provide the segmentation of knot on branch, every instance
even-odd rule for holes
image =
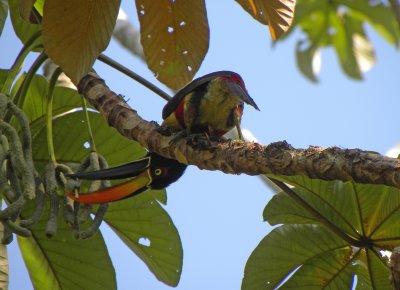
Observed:
[[[285,141],[281,141],[272,143],[265,147],[264,153],[267,158],[268,167],[271,168],[271,172],[279,172],[281,168],[289,168],[288,173],[294,174],[292,170],[290,170],[290,165],[293,159],[293,156],[290,151],[295,149]]]

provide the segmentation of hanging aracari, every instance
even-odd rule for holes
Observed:
[[[163,121],[162,125],[185,131],[189,133],[200,133],[204,132],[221,136],[236,126],[241,137],[240,126],[244,102],[259,110],[252,98],[248,94],[242,79],[238,74],[230,71],[220,71],[208,74],[193,81],[177,92],[173,98],[167,103],[162,112]],[[118,179],[133,177],[129,181],[98,191],[76,195],[67,192],[68,196],[74,200],[85,203],[102,203],[115,201],[136,195],[148,189],[163,189],[180,178],[183,174],[187,166],[175,160],[165,158],[150,151],[145,158],[117,167],[95,171],[69,174],[68,177],[73,178],[91,180]]]

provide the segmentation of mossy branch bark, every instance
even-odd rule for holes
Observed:
[[[354,181],[360,183],[383,184],[400,188],[400,160],[379,155],[381,154],[355,149],[342,149],[337,147],[325,148],[314,146],[304,149],[295,149],[285,141],[272,143],[266,146],[256,143],[236,140],[216,141],[211,141],[205,137],[178,140],[171,145],[170,142],[175,136],[169,131],[161,127],[155,122],[149,122],[141,118],[124,100],[121,96],[111,91],[102,79],[93,72],[82,78],[78,86],[78,90],[105,118],[110,126],[115,127],[123,136],[137,141],[145,147],[165,157],[172,158],[186,164],[195,165],[201,169],[214,170],[219,170],[225,173],[254,175],[267,174],[286,175],[290,176],[301,175],[324,180],[331,180]]]

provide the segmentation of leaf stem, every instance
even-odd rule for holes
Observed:
[[[115,61],[109,57],[103,54],[100,54],[98,58],[99,60],[126,75],[134,80],[138,82],[161,97],[168,102],[171,98],[171,96],[147,80],[142,77],[121,64]]]
[[[93,136],[90,120],[88,112],[87,104],[85,99],[83,97],[82,100],[82,107],[84,112],[87,128],[89,140],[90,150],[92,152],[96,152],[96,148]]]
[[[352,237],[345,232],[330,221],[311,206],[284,183],[275,179],[270,178],[277,186],[289,196],[310,213],[319,221],[326,226],[342,239],[352,245],[358,247],[371,247],[371,240],[367,239],[364,240],[361,236],[359,240]]]
[[[9,94],[11,90],[12,85],[20,70],[27,55],[34,49],[42,45],[36,42],[36,40],[41,36],[41,32],[39,31],[38,31],[30,37],[19,53],[12,66],[9,72],[6,80],[3,86],[0,91],[2,93]]]
[[[24,79],[12,101],[15,104],[19,107],[21,107],[25,97],[30,84],[36,72],[47,58],[47,56],[43,51],[37,58],[32,65],[28,71]],[[12,116],[11,112],[7,112],[4,118],[5,122],[9,122]]]
[[[48,150],[50,158],[51,161],[55,164],[56,164],[56,160],[53,141],[53,132],[52,128],[53,120],[53,116],[52,112],[53,108],[53,94],[56,83],[58,78],[62,72],[61,68],[59,66],[53,73],[50,80],[47,98],[46,124],[47,141]]]

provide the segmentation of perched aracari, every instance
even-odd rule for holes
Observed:
[[[240,137],[240,126],[244,102],[258,110],[257,106],[248,94],[242,79],[238,74],[230,71],[220,71],[208,74],[193,81],[178,91],[175,95],[165,106],[162,113],[163,121],[162,125],[184,130],[188,133],[200,133],[204,132],[221,136],[236,126]],[[187,166],[175,160],[165,158],[150,151],[144,158],[127,164],[112,168],[89,172],[71,174],[67,177],[90,180],[118,179],[134,177],[128,181],[108,188],[93,192],[76,195],[67,192],[68,196],[74,200],[85,203],[100,203],[116,201],[136,195],[148,189],[163,189],[180,178],[183,174]]]

